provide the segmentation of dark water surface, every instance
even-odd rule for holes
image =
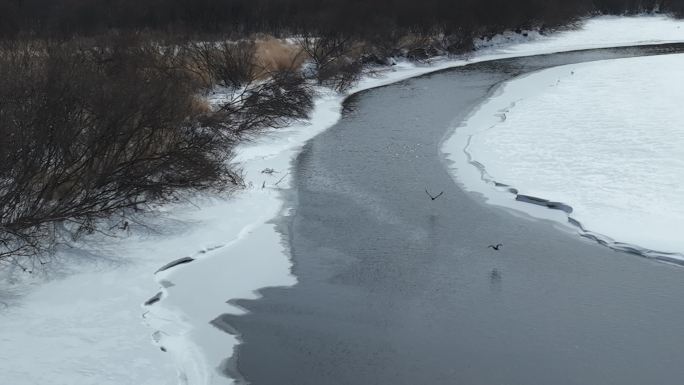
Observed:
[[[227,371],[254,385],[388,385],[447,384],[518,385],[611,384],[660,385],[684,383],[684,268],[614,251],[557,229],[548,222],[517,217],[500,208],[486,205],[480,196],[464,191],[450,179],[439,146],[452,122],[464,119],[497,85],[517,75],[557,65],[612,58],[645,55],[684,50],[681,46],[594,50],[479,63],[356,94],[347,101],[347,112],[338,124],[310,141],[296,161],[295,213],[284,221],[298,283],[295,287],[266,289],[261,300],[238,302],[251,312],[244,316],[221,316],[215,323],[237,331],[244,341]],[[442,198],[430,202],[424,191],[427,186],[433,192],[445,191]],[[504,243],[499,253],[487,248],[488,243]]]

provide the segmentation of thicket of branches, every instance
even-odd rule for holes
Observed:
[[[125,217],[127,212],[145,209],[150,203],[167,201],[181,190],[234,187],[241,184],[240,174],[230,168],[231,147],[245,135],[267,127],[275,127],[306,116],[311,106],[311,96],[302,77],[294,71],[279,71],[271,73],[255,72],[254,46],[237,44],[165,45],[138,38],[111,36],[97,39],[82,39],[59,42],[44,40],[12,40],[0,45],[0,213],[0,258],[39,255],[62,240],[99,230],[98,223],[114,214]],[[227,87],[228,100],[212,110],[198,97],[216,85]]]
[[[222,42],[196,42],[184,44],[181,50],[185,68],[202,80],[203,89],[208,90],[218,87],[228,94],[226,99],[216,111],[201,120],[204,125],[220,128],[222,132],[235,138],[243,137],[265,128],[279,128],[286,125],[293,120],[306,118],[313,105],[312,92],[303,75],[296,66],[299,61],[297,55],[276,70],[258,64],[255,41]]]

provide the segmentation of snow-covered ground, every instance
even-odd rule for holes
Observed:
[[[653,251],[684,254],[684,110],[680,107],[684,96],[684,54],[613,60],[558,67],[520,78],[508,83],[460,128],[448,145],[456,163],[458,176],[468,188],[483,192],[494,202],[518,208],[529,209],[529,205],[515,202],[510,194],[502,193],[491,184],[484,184],[472,167],[464,166],[466,155],[460,152],[469,141],[467,151],[473,160],[486,168],[485,179],[513,186],[522,194],[564,203],[572,207],[571,217],[580,222],[587,231],[603,235],[605,240],[631,244]],[[562,213],[554,213],[555,217],[567,223]]]
[[[640,45],[665,43],[670,42],[681,42],[684,35],[684,23],[665,16],[649,16],[623,17],[612,16],[596,17],[586,21],[577,29],[569,29],[565,31],[548,35],[541,35],[533,31],[528,32],[528,38],[535,40],[529,45],[527,39],[520,40],[520,35],[512,32],[499,35],[489,40],[476,42],[476,46],[482,49],[493,48],[503,48],[498,51],[524,56],[531,53],[550,52],[555,52],[573,49],[583,49]],[[524,43],[510,45],[510,43],[520,43]]]
[[[230,383],[218,373],[237,338],[212,327],[210,322],[223,313],[241,313],[241,309],[227,303],[229,299],[257,297],[256,290],[269,286],[294,284],[286,249],[271,220],[290,209],[282,205],[281,190],[288,188],[290,163],[305,141],[338,121],[344,96],[323,92],[318,99],[310,122],[267,134],[238,148],[238,158],[252,187],[229,197],[194,197],[193,202],[166,206],[144,220],[147,227],[134,227],[130,235],[120,234],[120,238],[93,238],[86,249],[67,250],[56,255],[44,274],[32,278],[3,268],[0,288],[0,383],[16,385],[32,384],[77,385],[154,385],[178,383],[196,385]],[[378,78],[365,78],[352,92],[378,86],[425,73],[470,62],[594,47],[684,41],[684,23],[659,16],[627,18],[604,17],[588,20],[582,29],[547,36],[511,34],[486,44],[469,60],[439,60],[428,66],[400,63]],[[159,267],[182,257],[196,258],[194,262],[180,265],[156,274]],[[147,306],[142,303],[160,291],[160,301]],[[279,172],[270,176],[260,172],[267,167]]]

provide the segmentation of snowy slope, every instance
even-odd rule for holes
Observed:
[[[118,234],[118,238],[91,239],[89,249],[66,250],[55,256],[45,275],[30,277],[2,268],[0,286],[0,384],[110,385],[217,384],[231,382],[218,373],[237,337],[216,330],[209,322],[223,313],[239,313],[243,310],[226,303],[230,299],[256,297],[255,291],[266,286],[295,284],[296,279],[290,275],[286,249],[270,220],[289,209],[282,206],[281,191],[289,186],[288,169],[303,143],[338,120],[343,96],[323,92],[317,101],[311,122],[268,134],[239,148],[237,161],[241,163],[251,187],[231,197],[193,197],[193,204],[181,203],[160,208],[160,212],[145,219],[146,228],[134,227],[131,234]],[[468,60],[440,60],[426,67],[401,62],[381,77],[365,79],[353,92],[441,69],[484,60],[592,47],[659,42],[684,41],[684,23],[657,16],[631,18],[599,18],[589,20],[582,29],[550,36],[531,35],[526,38],[512,34],[489,43]],[[159,267],[182,257],[196,258],[194,262],[154,274]],[[147,307],[142,303],[160,291],[161,300]],[[266,167],[280,172],[271,176],[260,173]]]
[[[654,251],[684,254],[684,127],[684,110],[680,107],[684,96],[684,54],[614,60],[559,67],[514,80],[467,122],[463,130],[473,136],[467,149],[473,160],[483,165],[490,179],[515,187],[520,193],[567,204],[574,208],[571,216],[591,232],[601,234],[615,241],[631,244]],[[493,195],[496,191],[475,178],[461,175],[467,187]],[[514,203],[503,197],[492,197],[494,201]],[[464,147],[464,139],[462,135],[459,146]],[[512,204],[519,208],[526,205]]]

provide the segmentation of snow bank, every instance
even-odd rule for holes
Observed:
[[[614,60],[559,67],[543,71],[509,82],[498,95],[486,103],[459,131],[447,146],[452,154],[460,154],[467,143],[466,154],[456,156],[457,175],[469,189],[483,192],[492,202],[518,208],[528,209],[529,205],[516,203],[510,194],[500,195],[501,188],[492,188],[493,181],[512,186],[522,194],[565,203],[574,209],[570,215],[588,231],[615,246],[615,241],[638,246],[629,248],[653,256],[684,257],[684,128],[684,110],[680,107],[684,96],[684,54]],[[470,156],[471,163],[482,165],[486,171],[482,176],[465,165],[466,155]],[[554,213],[555,218],[567,223],[564,213]],[[481,182],[480,176],[491,183],[489,187]]]
[[[192,202],[166,206],[145,220],[146,228],[135,226],[131,235],[120,234],[120,238],[93,240],[89,249],[63,251],[49,265],[49,276],[31,280],[4,270],[2,274],[19,280],[6,279],[0,282],[0,367],[4,384],[103,385],[153,385],[178,383],[196,385],[230,383],[219,372],[238,337],[214,329],[210,322],[221,314],[243,312],[226,301],[238,298],[256,298],[258,288],[294,284],[286,249],[271,220],[291,208],[282,207],[281,192],[290,186],[289,165],[305,141],[338,121],[344,96],[323,92],[317,100],[311,122],[264,135],[257,140],[238,147],[238,158],[252,186],[232,197],[195,197]],[[520,36],[483,47],[471,60],[439,60],[428,66],[399,63],[380,77],[364,79],[352,92],[379,86],[421,74],[478,61],[602,46],[684,41],[684,32],[677,27],[684,24],[663,17],[603,18],[588,20],[583,29],[551,36]],[[192,262],[176,266],[152,276],[160,267],[180,258],[193,258]],[[273,168],[278,173],[262,174],[265,168]]]
[[[588,19],[577,28],[547,35],[541,35],[535,31],[527,31],[528,37],[511,32],[496,36],[492,39],[476,41],[476,47],[500,53],[513,54],[517,56],[524,56],[532,53],[551,52],[596,48],[655,44],[680,42],[684,40],[684,22],[662,15],[626,17],[605,16]],[[530,45],[529,40],[534,40]]]

